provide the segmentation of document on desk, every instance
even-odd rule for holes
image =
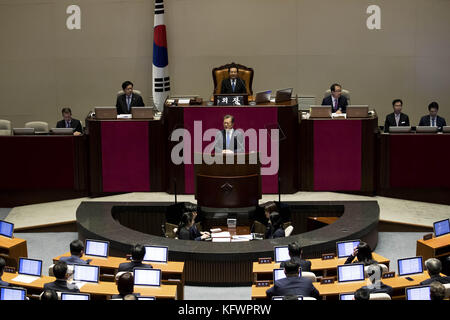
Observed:
[[[231,238],[227,237],[229,238],[212,238],[212,242],[231,242]]]
[[[253,238],[252,234],[247,234],[249,235],[238,235],[232,236],[233,241],[234,240],[249,241],[253,239]]]
[[[226,231],[222,232],[212,233],[211,236],[213,238],[231,238],[230,232]]]
[[[345,118],[346,120],[346,113],[342,113],[340,114],[336,113],[332,113],[332,118]]]
[[[186,99],[178,99],[178,104],[188,104],[190,103],[190,99],[188,98]]]
[[[20,282],[29,284],[40,278],[40,277],[25,275],[18,275],[18,276],[12,279],[12,281]]]
[[[132,119],[132,115],[130,114],[119,114],[118,116],[117,114],[117,119]]]
[[[86,282],[75,282],[71,284],[73,286],[78,288],[79,289],[80,289],[86,284],[88,283]]]

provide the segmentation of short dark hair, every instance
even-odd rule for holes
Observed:
[[[59,300],[58,297],[57,292],[54,290],[44,290],[40,297],[40,300]]]
[[[125,273],[121,275],[117,281],[117,288],[120,294],[124,296],[125,295],[132,294],[134,290],[134,277],[132,273],[130,272],[125,272]]]
[[[2,257],[0,257],[0,275],[2,274],[4,269],[6,265],[6,262],[4,258]]]
[[[438,103],[433,101],[434,102],[431,102],[428,106],[428,108],[429,112],[432,108],[436,108],[434,109],[439,110],[439,106]]]
[[[232,123],[234,123],[235,119],[234,121],[234,116],[228,114],[226,115],[225,115],[223,119],[225,120],[226,119],[231,118]]]
[[[363,287],[355,291],[354,295],[354,299],[357,300],[361,301],[365,300],[369,300],[370,298],[370,292],[368,288]]]
[[[62,109],[61,113],[64,114],[64,113],[68,113],[72,114],[72,112],[70,108],[69,107],[66,107],[62,108]]]
[[[197,206],[191,203],[187,203],[184,205],[183,212],[189,212],[194,213],[192,212],[197,212]]]
[[[403,105],[403,101],[400,99],[394,99],[392,103],[392,107],[393,106],[397,103],[400,102],[401,104],[402,105]]]
[[[288,251],[291,258],[295,256],[298,257],[301,255],[302,249],[302,248],[298,242],[293,242],[288,245]]]
[[[356,256],[358,260],[358,262],[364,263],[365,265],[369,265],[375,263],[374,259],[373,261],[372,251],[371,247],[365,242],[363,242],[361,241],[357,247],[358,251]]]
[[[178,228],[176,232],[177,235],[179,235],[182,228],[185,228],[190,225],[190,224],[194,218],[193,213],[189,211],[182,213],[181,219],[179,223]]]
[[[72,255],[77,255],[81,254],[81,253],[84,249],[84,245],[82,241],[80,240],[75,240],[70,243],[70,251]]]
[[[433,300],[443,300],[445,297],[445,292],[446,290],[443,284],[437,281],[435,281],[430,284],[430,299]]]
[[[284,265],[284,267],[285,273],[291,275],[298,274],[299,272],[300,265],[297,263],[289,261],[286,261]]]
[[[134,87],[133,83],[130,81],[126,81],[122,83],[122,89],[124,90],[130,85]]]
[[[237,65],[235,64],[231,64],[228,68],[228,73],[230,73],[230,71],[232,68],[236,68],[238,72],[239,70],[239,69]]]
[[[278,211],[278,208],[275,202],[272,201],[268,203],[264,206],[264,211],[271,213],[275,211]]]
[[[144,258],[146,251],[145,247],[143,245],[137,244],[133,247],[131,254],[134,261],[142,261]]]
[[[339,86],[341,89],[342,87],[340,84],[336,83],[335,83],[330,86],[330,90],[331,92],[335,92],[336,88],[336,86]]]
[[[53,272],[54,276],[58,279],[65,279],[67,272],[68,267],[67,266],[66,262],[62,261],[57,261],[53,267]]]

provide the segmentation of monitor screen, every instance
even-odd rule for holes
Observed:
[[[274,296],[273,295],[272,300],[283,300],[284,298],[284,296]],[[297,296],[297,300],[303,300],[303,296]]]
[[[290,260],[291,259],[289,254],[288,247],[289,246],[280,246],[274,248],[274,252],[275,260],[277,263]]]
[[[90,300],[90,296],[89,294],[73,293],[66,293],[62,292],[61,295],[61,300]]]
[[[347,241],[337,242],[337,254],[338,258],[345,258],[351,255],[356,247],[359,245],[360,241],[361,240],[350,240],[352,241]]]
[[[24,258],[20,258],[19,261],[19,268],[18,273],[21,274],[35,276],[41,277],[42,267],[42,261],[40,260],[28,259]]]
[[[342,294],[339,295],[339,300],[354,300],[354,293],[344,293]]]
[[[286,276],[283,268],[278,268],[273,270],[273,275],[274,281],[280,280],[281,279],[286,278]],[[301,268],[299,268],[299,277],[301,277],[302,273]]]
[[[145,246],[145,255],[143,261],[153,262],[162,263],[167,263],[168,259],[168,247],[160,246]]]
[[[399,259],[398,262],[398,272],[399,276],[409,275],[414,274],[423,273],[422,257],[413,257],[411,258]]]
[[[5,221],[1,221],[0,219],[0,235],[3,236],[10,238],[13,236],[14,224]]]
[[[139,300],[156,300],[156,299],[155,297],[147,296],[141,296],[137,297],[138,299]]]
[[[160,286],[161,284],[161,271],[162,270],[158,269],[134,268],[134,285],[149,286]]]
[[[99,267],[97,266],[83,265],[79,265],[75,264],[74,267],[73,276],[73,280],[76,281],[87,282],[91,282],[98,283],[99,279]]]
[[[360,281],[364,280],[364,264],[347,264],[345,265],[339,265],[338,268],[338,282]]]
[[[419,287],[414,287],[406,288],[406,299],[409,300],[430,300],[430,286],[417,286]]]
[[[450,233],[450,219],[445,219],[447,220],[438,221],[433,223],[434,232],[436,237],[438,237]]]
[[[109,242],[107,241],[103,241],[91,240],[87,239],[85,245],[85,255],[94,256],[104,257],[108,257]]]
[[[0,287],[0,300],[25,300],[26,298],[26,291],[25,289],[13,288],[4,287]]]

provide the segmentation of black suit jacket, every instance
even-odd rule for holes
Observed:
[[[145,264],[139,261],[130,261],[132,262],[122,263],[120,264],[118,270],[118,272],[124,272],[122,271],[133,272],[134,267],[135,268],[146,268],[150,269],[154,268],[149,264]]]
[[[1,280],[1,277],[0,279],[0,286],[7,287],[11,285],[7,282]]]
[[[397,126],[396,124],[394,112],[390,114],[389,113],[386,117],[384,128],[384,132],[389,132],[389,127],[392,126]],[[400,126],[410,126],[409,117],[405,114],[404,113],[400,113],[399,127]]]
[[[439,282],[443,284],[449,284],[450,282],[450,276],[442,277],[438,275],[436,276],[430,277],[429,279],[425,280],[420,283],[422,285],[428,285],[435,281]]]
[[[229,78],[222,80],[221,93],[222,94],[233,94],[231,93],[243,94],[247,93],[245,82],[245,81],[239,78],[236,78],[236,83],[234,93],[232,89],[231,81]]]
[[[302,271],[307,272],[311,272],[311,261],[310,261],[303,260],[299,257],[294,256],[296,257],[291,257],[290,262],[299,264]],[[280,268],[284,268],[286,261],[282,261],[280,265]]]
[[[393,292],[393,288],[390,286],[383,284],[380,280],[380,287],[378,288],[370,288],[366,286],[362,287],[368,289],[370,294],[375,293],[386,293],[392,296]]]
[[[431,122],[430,121],[430,115],[427,115],[422,117],[419,123],[419,126],[430,126]],[[438,130],[441,130],[443,126],[446,126],[446,122],[445,119],[439,116],[437,116],[436,119],[436,125],[438,128]]]
[[[342,113],[346,113],[346,108],[348,104],[347,98],[345,96],[341,95],[338,100],[338,109],[340,109]],[[326,97],[325,97],[322,102],[322,105],[331,105],[332,107],[332,112],[336,112],[336,110],[334,108],[332,101],[332,96],[330,95]]]
[[[67,281],[65,280],[58,280],[58,279],[53,282],[48,283],[44,284],[44,290],[54,290],[60,292],[73,292],[77,293],[81,291],[76,287],[74,286],[70,286],[69,288]]]
[[[123,94],[117,97],[116,106],[117,110],[117,114],[127,114],[131,113],[131,107],[141,107],[145,106],[142,97],[138,94],[133,92],[130,105],[130,110],[128,110],[128,108],[126,100],[126,96],[127,95]]]
[[[300,295],[306,297],[313,297],[317,299],[319,298],[319,293],[312,283],[312,279],[301,277],[288,277],[275,281],[274,286],[266,291],[267,298],[271,298],[275,296]]]
[[[83,131],[81,123],[79,120],[72,118],[71,122],[70,123],[70,127],[74,129],[74,131],[80,132],[82,133]],[[66,128],[66,123],[64,119],[57,122],[56,128]]]

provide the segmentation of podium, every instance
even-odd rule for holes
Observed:
[[[218,208],[240,208],[257,206],[262,193],[261,186],[261,165],[259,161],[259,153],[253,153],[237,154],[236,153],[217,155],[223,159],[211,164],[206,164],[202,154],[196,154],[195,159],[202,159],[201,164],[195,164],[194,168],[195,176],[195,198],[199,206],[203,207]]]

